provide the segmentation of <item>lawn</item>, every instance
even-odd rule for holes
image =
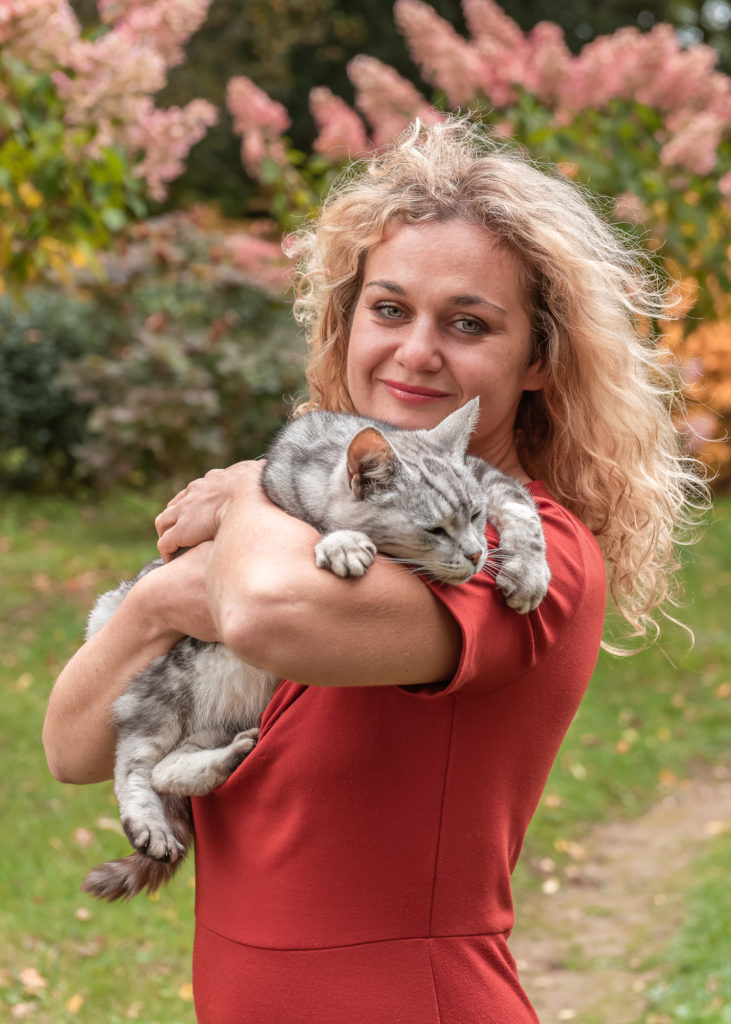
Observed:
[[[155,553],[151,520],[160,503],[120,493],[100,503],[74,505],[66,500],[5,498],[0,521],[4,585],[0,594],[0,681],[6,693],[0,735],[6,754],[1,795],[5,838],[0,856],[0,890],[4,911],[0,964],[0,1016],[49,1024],[84,1020],[115,1024],[137,1019],[147,1024],[193,1024],[190,974],[193,887],[189,864],[156,900],[140,897],[128,905],[105,906],[79,893],[79,883],[91,865],[129,849],[116,823],[116,808],[109,784],[80,788],[59,785],[48,775],[39,739],[45,703],[53,677],[81,637],[85,614],[96,593],[128,574]],[[571,857],[572,845],[593,823],[641,812],[690,773],[712,772],[729,759],[731,747],[731,644],[727,602],[731,587],[731,501],[723,499],[701,543],[689,555],[686,570],[688,608],[680,615],[695,631],[695,646],[678,627],[669,628],[663,646],[623,660],[602,655],[586,700],[565,742],[530,834],[515,889],[518,901],[542,882],[541,864],[549,856],[558,868]],[[699,866],[698,887],[688,895],[687,929],[669,947],[667,976],[652,994],[657,1021],[667,1019],[676,1003],[688,1008],[687,1020],[724,1024],[723,1009],[694,1017],[698,990],[728,985],[731,942],[722,917],[704,940],[703,915],[724,898],[722,860],[729,846],[721,836]]]

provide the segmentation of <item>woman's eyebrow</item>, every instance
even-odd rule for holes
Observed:
[[[369,282],[364,285],[365,288],[376,287],[380,287],[399,295],[406,295],[406,290],[394,282],[383,280],[375,280]]]
[[[486,305],[504,315],[507,315],[507,311],[493,302],[483,297],[466,294],[455,295],[450,297],[449,301],[454,304],[467,306],[474,305]]]

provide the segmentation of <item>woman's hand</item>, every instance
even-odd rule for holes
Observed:
[[[265,464],[263,460],[241,462],[224,469],[213,469],[202,478],[194,480],[171,500],[165,510],[156,518],[155,523],[159,538],[158,548],[163,559],[168,562],[179,548],[195,546],[215,538],[228,505],[234,499],[243,497],[254,488],[259,492],[261,474]]]

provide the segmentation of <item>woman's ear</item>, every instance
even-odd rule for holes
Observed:
[[[523,383],[523,390],[530,391],[542,390],[545,385],[547,376],[547,367],[543,358],[539,358],[527,366],[524,374]]]

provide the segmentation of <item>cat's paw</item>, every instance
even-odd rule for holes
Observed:
[[[528,613],[536,608],[546,595],[550,579],[550,571],[546,562],[540,561],[526,566],[524,559],[508,559],[502,564],[495,581],[509,607],[522,614]]]
[[[254,727],[238,733],[234,738],[230,746],[232,753],[241,755],[242,760],[256,745],[260,731],[259,727]]]
[[[376,547],[367,535],[357,531],[341,530],[325,535],[315,547],[315,562],[318,567],[329,570],[339,577],[358,577],[365,574],[375,558]]]
[[[132,846],[139,852],[158,861],[173,862],[185,855],[186,849],[175,837],[173,833],[169,828],[158,825],[152,825],[138,819],[124,818],[121,823]]]

